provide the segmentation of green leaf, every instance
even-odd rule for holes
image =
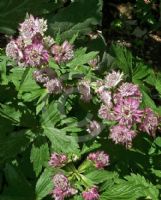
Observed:
[[[42,116],[41,118],[41,122],[43,126],[52,126],[52,127],[56,125],[59,121],[60,123],[60,121],[62,117],[59,111],[58,110],[57,103],[56,105],[55,101],[52,101],[49,105],[45,105],[47,106],[43,108]]]
[[[47,196],[52,190],[53,189],[53,185],[52,178],[54,175],[53,171],[52,171],[49,169],[45,169],[43,173],[41,175],[36,184],[36,200],[40,200]]]
[[[13,133],[7,136],[4,136],[0,135],[0,160],[3,161],[8,160],[6,159],[14,158],[14,156],[15,156],[27,147],[29,143],[29,139],[28,138],[27,133],[31,131],[23,130],[22,131],[16,132]]]
[[[135,185],[131,184],[128,182],[122,181],[121,183],[113,186],[109,188],[101,195],[100,200],[135,200],[139,197],[141,197],[140,192],[141,194],[141,187],[139,185]]]
[[[66,134],[62,129],[58,129],[53,127],[43,127],[44,131],[44,133],[49,139],[52,145],[52,148],[57,151],[60,151],[66,153],[77,153],[78,151],[78,147],[77,138],[73,136],[66,135]]]
[[[49,159],[49,149],[47,141],[43,138],[42,137],[38,137],[37,139],[32,146],[31,152],[30,159],[33,164],[33,167],[37,177],[41,171],[43,166],[44,166],[44,162],[45,164]]]
[[[133,173],[129,176],[124,177],[129,181],[127,182],[130,182],[134,187],[136,187],[134,186],[139,184],[140,185],[142,189],[140,194],[141,194],[146,197],[148,197],[153,200],[158,200],[159,191],[156,186],[152,184],[152,183],[148,181],[142,176],[138,174],[133,174]]]
[[[25,17],[27,12],[29,12],[32,14],[37,15],[49,13],[49,11],[54,10],[58,7],[54,2],[49,2],[45,0],[33,0],[35,1],[29,0],[22,0],[24,1],[18,0],[1,0],[0,3],[0,32],[2,33],[9,34],[13,34],[15,33],[19,23],[23,21]]]
[[[133,57],[130,51],[128,50],[124,47],[117,45],[113,45],[111,51],[112,55],[115,57],[115,61],[114,62],[117,66],[118,67],[123,71],[129,80],[131,80],[132,76],[131,78],[133,71]]]
[[[75,67],[83,65],[87,63],[94,58],[95,58],[98,53],[99,52],[91,52],[86,54],[80,55],[76,57],[70,62],[66,65],[70,68],[71,67]]]
[[[156,108],[156,106],[154,102],[148,94],[143,90],[141,90],[143,98],[142,96],[142,101],[143,99],[142,103],[144,106],[145,107],[149,107],[155,110]]]
[[[0,196],[0,199],[5,200],[33,200],[35,197],[34,192],[31,185],[29,183],[24,176],[21,171],[17,168],[11,165],[7,164],[4,170],[5,172],[5,176],[7,184],[7,189],[6,187],[3,193],[1,198]]]
[[[101,17],[102,1],[98,0],[80,0],[71,4],[67,7],[61,9],[55,16],[51,15],[50,14],[48,18],[49,24],[49,32],[54,34],[60,32],[62,40],[69,39],[75,34],[79,33],[82,34],[86,34],[92,30],[92,25],[96,25],[100,23],[101,21]]]
[[[112,172],[103,170],[95,170],[91,172],[86,175],[86,177],[90,179],[93,183],[94,184],[98,184],[110,179],[116,178],[118,176],[116,172]]]
[[[0,84],[5,85],[9,84],[8,83],[8,78],[6,73],[7,73],[6,65],[7,65],[8,58],[5,56],[0,56],[0,67],[1,77],[2,83]]]

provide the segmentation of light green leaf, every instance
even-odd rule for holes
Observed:
[[[53,171],[52,171],[49,169],[45,169],[43,173],[41,175],[36,184],[36,200],[40,200],[47,196],[52,190],[54,186],[53,185],[52,178],[54,175]]]
[[[33,164],[33,167],[36,174],[37,177],[41,171],[44,164],[45,163],[49,160],[49,149],[47,141],[43,138],[38,137],[37,139],[32,146],[31,152],[30,159]]]

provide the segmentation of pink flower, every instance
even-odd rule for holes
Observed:
[[[35,18],[31,15],[27,17],[24,22],[20,24],[20,29],[19,27],[20,34],[24,39],[28,39],[33,37],[34,36],[38,33],[39,33],[43,36],[44,33],[47,29],[47,21],[43,19],[41,19]]]
[[[16,41],[14,40],[12,40],[7,44],[6,49],[6,55],[14,60],[18,62],[19,61],[22,59],[23,59],[23,54]]]
[[[53,153],[51,156],[49,163],[50,166],[57,167],[63,167],[67,161],[67,156],[64,154]]]
[[[144,111],[144,113],[142,121],[140,126],[140,130],[148,133],[148,134],[153,136],[154,138],[155,134],[158,124],[158,118],[155,114],[150,108],[146,108]]]
[[[102,104],[98,112],[98,116],[99,114],[100,118],[105,119],[111,121],[115,120],[115,116],[113,112],[112,107],[110,107],[106,105]]]
[[[55,78],[55,74],[51,68],[42,68],[42,69],[34,71],[33,74],[34,79],[39,83],[41,83],[45,84],[46,83],[51,79]]]
[[[29,45],[24,49],[24,53],[25,63],[29,66],[40,66],[48,62],[49,56],[48,52],[45,50],[42,44],[31,44],[33,45]]]
[[[97,69],[98,68],[98,64],[100,60],[100,57],[98,55],[97,57],[91,60],[90,60],[88,64],[94,69]]]
[[[63,200],[67,197],[69,197],[76,194],[77,192],[77,190],[72,187],[71,186],[69,181],[67,177],[62,174],[56,174],[53,179],[54,187],[53,191],[52,192],[52,197],[56,200]]]
[[[130,128],[135,122],[141,122],[141,118],[143,113],[139,108],[140,102],[136,99],[134,99],[130,97],[125,99],[124,99],[114,107],[115,119],[115,120],[119,122],[120,125],[126,125]]]
[[[49,93],[58,94],[60,94],[62,91],[62,84],[60,80],[56,78],[50,80],[45,84],[44,85],[47,89]]]
[[[99,123],[97,121],[93,120],[94,121],[90,121],[89,125],[87,127],[87,132],[94,137],[95,136],[99,135],[99,134],[101,131],[101,127]]]
[[[92,161],[96,167],[97,168],[99,169],[104,168],[104,167],[109,165],[109,156],[103,151],[98,151],[94,153],[90,153],[87,158],[87,159]]]
[[[126,145],[126,147],[130,147],[132,143],[133,138],[137,135],[136,134],[135,131],[128,129],[126,126],[122,125],[115,125],[117,126],[113,126],[110,130],[110,133],[109,138],[111,138],[117,145],[118,143],[121,144]]]
[[[54,44],[51,48],[51,52],[53,55],[55,60],[58,64],[66,62],[70,60],[74,57],[73,47],[68,41],[64,41],[64,42],[61,46],[56,44]]]
[[[122,81],[123,77],[123,73],[118,72],[114,71],[112,71],[112,72],[108,74],[105,78],[105,86],[108,88],[114,88],[115,87]]]
[[[110,107],[112,106],[112,102],[111,99],[112,101],[111,91],[106,91],[108,90],[104,87],[106,86],[103,86],[99,87],[99,88],[97,92],[99,94],[100,98],[104,104],[105,104]]]
[[[83,192],[82,195],[83,199],[86,200],[98,200],[99,199],[99,195],[97,187],[93,187],[89,189],[88,190]]]
[[[91,91],[90,86],[90,82],[87,80],[81,80],[78,84],[78,90],[81,95],[81,99],[82,99],[87,102],[90,101],[91,97],[91,93],[89,92]]]
[[[120,86],[118,90],[121,97],[134,97],[140,99],[141,99],[142,95],[139,89],[138,85],[135,85],[131,83],[126,82],[124,83]]]

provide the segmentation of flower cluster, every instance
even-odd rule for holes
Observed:
[[[67,161],[68,160],[66,155],[64,154],[53,153],[51,156],[49,163],[50,166],[57,167],[61,167],[65,165]]]
[[[77,192],[77,190],[71,186],[71,185],[68,179],[65,175],[61,174],[56,174],[53,178],[54,188],[52,192],[52,197],[56,200],[63,200],[67,197],[69,197],[76,194]]]
[[[30,16],[27,16],[26,20],[22,23],[20,25],[19,31],[19,35],[17,39],[12,39],[8,44],[6,47],[6,52],[7,56],[8,56],[14,60],[21,66],[40,66],[47,63],[49,59],[49,53],[47,49],[46,49],[44,45],[44,41],[43,37],[45,32],[47,29],[47,21],[43,19],[34,18],[31,14]]]
[[[87,159],[93,162],[96,167],[96,168],[101,169],[109,165],[109,156],[103,151],[96,151],[98,152],[90,153],[87,158]]]
[[[49,93],[59,94],[62,90],[62,84],[60,80],[56,76],[52,70],[47,67],[50,57],[54,59],[56,63],[60,64],[68,61],[72,59],[74,55],[73,46],[68,41],[64,41],[62,45],[55,44],[54,39],[49,36],[44,36],[47,29],[47,21],[43,19],[35,18],[31,15],[27,15],[27,16],[24,22],[20,24],[19,33],[18,38],[12,40],[7,44],[6,49],[6,55],[14,60],[19,66],[28,67],[37,67],[38,69],[34,72],[33,76],[37,82],[43,84],[44,87],[46,87]]]
[[[155,136],[155,131],[158,125],[158,118],[152,110],[148,108],[144,109],[140,109],[140,105],[142,100],[142,95],[140,91],[138,86],[134,84],[126,82],[121,83],[123,79],[123,73],[113,71],[113,72],[108,74],[102,82],[101,86],[97,89],[97,93],[102,102],[102,104],[98,112],[99,116],[103,119],[110,121],[115,121],[116,125],[110,128],[110,133],[109,137],[117,144],[118,143],[125,145],[126,147],[130,147],[132,145],[132,141],[135,137],[137,135],[136,131],[136,127],[141,130],[148,133],[150,135]]]
[[[88,190],[83,192],[82,195],[83,199],[86,200],[98,200],[99,199],[99,195],[97,187],[93,187],[89,189]]]

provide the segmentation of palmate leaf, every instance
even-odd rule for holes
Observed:
[[[44,0],[22,0],[24,1],[18,0],[1,0],[0,3],[0,32],[2,33],[9,34],[13,34],[15,33],[17,28],[18,28],[18,23],[22,22],[24,19],[27,11],[28,12],[32,14],[37,15],[49,13],[49,11],[55,10],[58,6],[58,5],[53,2],[51,2]]]
[[[42,137],[38,137],[36,141],[34,141],[34,145],[33,143],[31,151],[30,159],[33,164],[33,167],[37,177],[41,171],[43,166],[49,159],[49,149],[47,141]]]
[[[116,58],[115,59],[114,63],[118,65],[117,66],[126,74],[126,76],[130,76],[132,75],[132,71],[133,59],[131,52],[129,51],[124,47],[117,45],[113,45],[111,49],[111,51],[112,55]],[[126,77],[128,78],[130,77]]]
[[[49,23],[49,32],[54,35],[56,33],[60,32],[62,40],[67,39],[71,39],[72,35],[79,33],[81,33],[86,34],[92,30],[92,25],[96,25],[100,23],[101,21],[101,16],[102,0],[79,0],[66,7],[62,9],[54,16],[53,15],[49,15],[48,19]]]
[[[78,147],[77,138],[73,136],[68,135],[67,136],[65,131],[62,130],[64,129],[59,129],[52,127],[43,127],[44,129],[44,133],[48,138],[50,141],[52,145],[52,149],[56,151],[58,151],[66,153],[78,153]]]

